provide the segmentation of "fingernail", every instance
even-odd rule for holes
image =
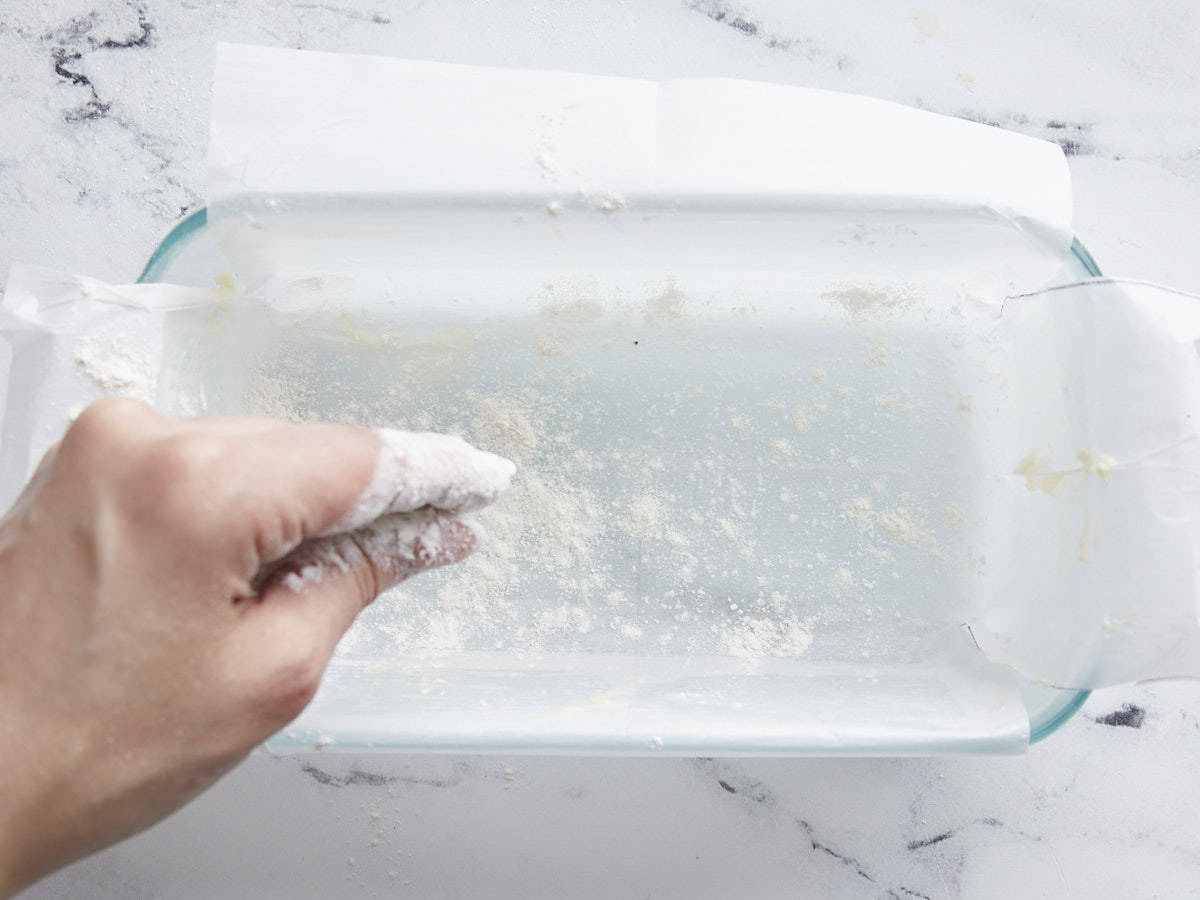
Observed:
[[[439,520],[417,539],[414,556],[430,568],[461,561],[472,553],[482,544],[483,536],[482,526],[472,518],[459,516]]]
[[[483,536],[482,528],[470,518],[426,509],[417,512],[385,516],[358,532],[361,537],[359,544],[371,559],[377,571],[386,577],[390,587],[419,572],[460,561],[480,546]]]

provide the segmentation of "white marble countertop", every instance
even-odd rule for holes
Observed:
[[[1177,681],[1099,690],[1067,726],[1022,757],[918,760],[720,760],[426,757],[326,754],[278,759],[258,754],[199,801],[150,832],[60,873],[29,892],[31,897],[538,897],[1200,897],[1200,683]],[[563,3],[213,0],[48,0],[9,0],[0,11],[0,281],[14,259],[118,280],[133,280],[161,234],[202,199],[212,45],[217,40],[653,77],[705,74],[770,80],[860,92],[995,124],[1060,142],[1068,154],[1076,189],[1077,232],[1107,273],[1145,278],[1200,292],[1200,82],[1195,61],[1200,19],[1187,0],[970,3],[849,0],[822,12],[782,0]]]

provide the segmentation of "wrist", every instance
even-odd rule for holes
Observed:
[[[0,900],[11,897],[27,885],[25,879],[18,870],[17,860],[16,856],[18,851],[14,846],[17,836],[8,828],[0,824]]]
[[[5,777],[0,780],[0,900],[10,897],[28,887],[51,870],[45,866],[44,859],[50,849],[46,842],[52,832],[46,819],[52,794],[47,791],[47,760],[57,758],[52,754],[39,754],[33,748],[36,741],[31,738],[39,730],[15,710],[0,703],[0,718],[16,741],[0,740],[0,751],[6,763]]]
[[[10,816],[7,812],[0,814],[0,900],[11,897],[52,872],[62,864],[56,860],[54,841],[47,843],[45,839],[52,836],[48,823],[36,815],[24,815],[20,811]]]
[[[8,791],[0,791],[0,803],[4,804],[4,809],[0,811],[0,900],[10,897],[29,885],[33,879],[25,869],[28,862],[29,852],[26,842],[28,834],[27,827],[20,827],[20,813],[16,811],[16,804]]]

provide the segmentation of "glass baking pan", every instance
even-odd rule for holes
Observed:
[[[368,609],[344,640],[309,711],[269,743],[275,749],[325,748],[497,752],[711,755],[912,755],[1018,751],[1052,733],[1080,707],[1088,693],[1032,683],[979,655],[951,598],[969,590],[961,534],[973,511],[965,457],[972,441],[970,387],[946,356],[963,336],[903,298],[918,284],[950,308],[975,292],[998,296],[1101,274],[1077,239],[1063,258],[1049,258],[996,216],[896,210],[840,212],[745,198],[658,204],[651,198],[623,198],[616,216],[567,205],[548,210],[530,198],[443,198],[439,201],[294,197],[265,199],[221,217],[220,250],[205,208],[188,215],[155,249],[138,281],[227,287],[265,258],[275,274],[250,291],[280,315],[230,289],[221,327],[177,342],[163,404],[184,411],[243,412],[456,432],[519,463],[514,495],[483,515],[490,546],[464,565],[415,579]]]

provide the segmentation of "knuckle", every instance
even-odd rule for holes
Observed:
[[[62,442],[64,453],[80,453],[86,457],[106,455],[136,436],[157,413],[150,407],[135,399],[114,397],[102,399],[91,404],[82,411],[69,428]]]
[[[204,546],[213,540],[223,540],[228,528],[228,490],[222,474],[229,451],[220,439],[208,436],[174,434],[159,438],[138,449],[135,458],[121,479],[123,501],[142,522]]]
[[[272,722],[287,722],[299,715],[310,703],[319,687],[325,664],[324,656],[314,648],[298,657],[276,668],[263,685],[256,698],[257,714]]]
[[[219,469],[223,452],[221,442],[210,437],[193,435],[173,435],[154,442],[147,450],[142,459],[142,476],[153,482],[154,486],[164,488],[199,486],[207,488]]]
[[[360,597],[366,602],[374,598],[384,590],[389,580],[381,569],[377,552],[372,552],[369,543],[370,539],[363,533],[350,533],[342,543],[341,552],[348,565],[348,572]]]
[[[222,442],[211,437],[191,435],[174,435],[155,441],[142,455],[136,476],[144,485],[148,494],[157,498],[172,515],[182,511],[180,506],[196,509],[219,498],[226,453]]]

